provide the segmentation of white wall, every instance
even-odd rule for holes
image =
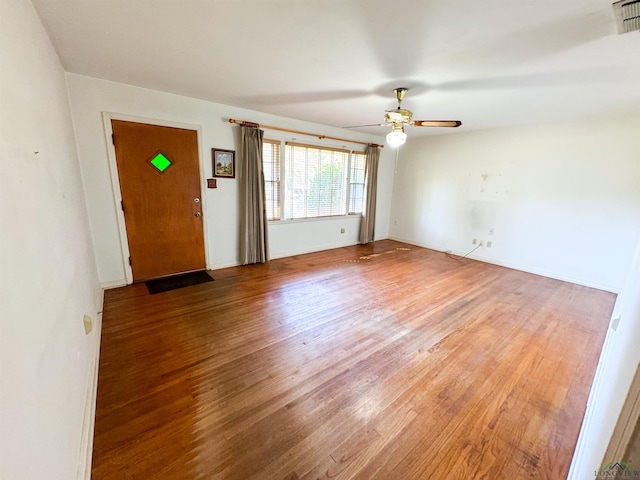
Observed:
[[[603,458],[623,407],[637,367],[640,361],[640,243],[639,241],[623,288],[617,299],[611,327],[608,331],[601,358],[592,387],[587,410],[578,441],[569,476],[569,480],[579,480],[595,477],[594,472],[610,462],[630,461],[628,458]],[[638,465],[633,465],[632,469],[637,469]]]
[[[619,119],[615,122],[579,122],[522,128],[510,128],[448,135],[410,141],[401,151],[395,183],[389,236],[433,249],[463,254],[473,249],[472,238],[493,242],[492,248],[480,247],[470,257],[616,292],[621,288],[640,230],[640,116]]]
[[[382,138],[325,126],[303,122],[201,100],[73,74],[66,74],[83,178],[86,186],[86,196],[94,242],[100,280],[104,286],[123,285],[125,277],[118,227],[118,217],[109,169],[108,150],[101,113],[108,112],[137,117],[151,121],[156,120],[201,126],[201,160],[206,178],[211,176],[211,147],[239,150],[239,128],[228,123],[225,119],[234,118],[326,135],[382,143]],[[207,268],[214,269],[238,264],[238,181],[233,179],[218,179],[218,189],[206,189],[203,177],[203,196],[206,233]],[[341,218],[337,219],[270,225],[269,231],[272,258],[354,244],[359,220]],[[381,154],[376,235],[378,239],[387,237],[392,187],[392,153],[386,147]],[[264,137],[288,139],[295,137],[301,142],[342,147],[346,144],[309,137],[292,135],[287,138],[266,129]],[[346,230],[345,235],[339,232],[343,226]]]
[[[1,157],[0,192],[0,479],[70,479],[82,476],[89,449],[91,424],[85,421],[85,411],[91,410],[101,297],[90,236],[63,70],[32,5],[28,0],[0,1],[0,153]],[[86,313],[94,320],[94,331],[85,337],[82,320]]]

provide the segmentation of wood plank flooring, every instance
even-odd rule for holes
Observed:
[[[143,284],[106,291],[102,338],[92,474],[94,479],[482,479],[566,479],[591,384],[615,299],[613,294],[395,242],[383,241],[365,246],[356,246],[271,261],[267,264],[213,271],[214,282],[149,296]]]

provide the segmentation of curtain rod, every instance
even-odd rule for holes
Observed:
[[[266,125],[261,125],[256,123],[239,120],[231,118],[228,119],[229,123],[245,126],[257,128],[262,128],[310,136],[316,137],[320,139],[327,139],[359,144],[365,145],[369,145],[380,148],[384,148],[385,146],[373,143],[354,140],[347,139],[343,138],[317,134],[301,131]]]

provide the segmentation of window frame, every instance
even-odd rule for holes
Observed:
[[[366,152],[353,150],[350,152],[349,169],[348,190],[348,194],[347,215],[357,215],[361,216],[365,205],[367,185],[366,172]],[[362,185],[362,193],[360,211],[351,211],[351,194],[353,185]],[[354,168],[353,165],[356,156],[363,156],[362,178],[362,182],[355,182],[352,177]]]
[[[362,212],[350,212],[351,198],[351,187],[352,165],[354,154],[365,155],[361,148],[352,148],[343,145],[327,144],[321,145],[303,142],[299,142],[294,139],[279,138],[278,136],[272,135],[263,139],[263,142],[276,143],[280,143],[280,157],[279,161],[280,165],[280,218],[268,220],[268,223],[279,224],[283,224],[333,220],[343,218],[362,218]],[[290,206],[286,199],[286,186],[288,172],[286,167],[287,163],[287,145],[292,145],[303,146],[315,149],[348,152],[347,165],[346,191],[344,192],[345,214],[316,216],[312,217],[304,217],[288,218]],[[365,191],[362,193],[366,196],[366,178],[364,178]],[[364,209],[364,195],[363,198],[361,210]]]
[[[274,198],[267,198],[267,193],[266,183],[272,183],[272,193],[273,191],[273,184],[277,182],[277,212],[278,216],[271,217],[270,219],[267,213],[267,221],[272,222],[276,222],[282,220],[283,216],[283,200],[282,192],[283,174],[282,149],[282,143],[280,140],[264,139],[263,137],[263,157],[262,159],[263,175],[265,186],[265,209],[268,213],[269,209],[268,206],[270,202],[273,202]],[[277,163],[278,165],[277,180],[266,180],[265,167],[264,144],[268,144],[273,145],[277,152]]]

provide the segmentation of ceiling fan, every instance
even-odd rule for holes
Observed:
[[[404,126],[437,127],[459,127],[463,122],[456,120],[413,120],[413,116],[412,112],[406,109],[402,109],[401,104],[408,89],[406,88],[396,88],[394,90],[398,103],[397,109],[393,110],[389,110],[385,112],[384,123],[369,125],[362,125],[346,128],[351,128],[377,126],[391,126],[392,130],[387,134],[386,139],[388,144],[393,147],[399,146],[405,143],[407,136],[404,130]]]

